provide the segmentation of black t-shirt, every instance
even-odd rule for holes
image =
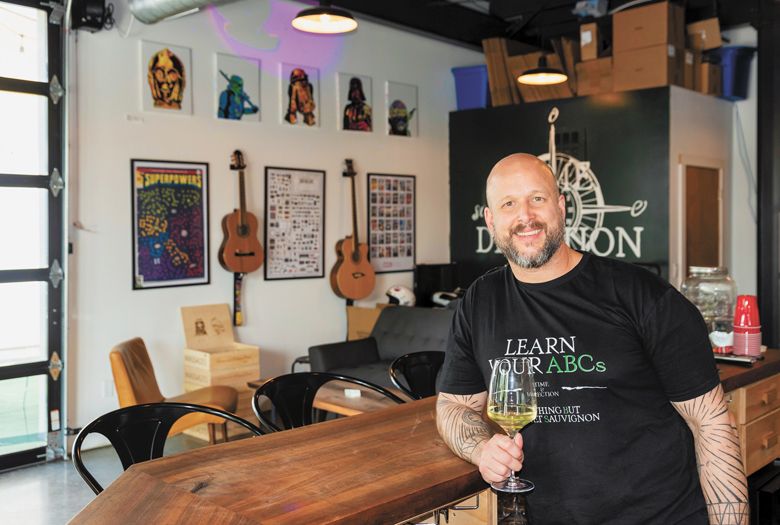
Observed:
[[[537,419],[523,430],[525,459],[521,476],[534,482],[537,488],[528,498],[533,524],[646,524],[707,523],[707,513],[698,477],[692,433],[669,401],[686,401],[712,390],[719,382],[706,328],[698,310],[670,285],[641,267],[585,253],[576,267],[563,276],[545,283],[522,283],[515,279],[508,265],[486,273],[470,287],[456,312],[438,387],[441,392],[464,395],[487,391],[492,365],[498,359],[523,359],[534,368],[538,402]]]

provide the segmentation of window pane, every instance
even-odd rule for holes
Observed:
[[[43,361],[47,359],[47,283],[42,282],[0,283],[0,366]]]
[[[47,252],[48,238],[48,191],[37,188],[18,188],[0,187],[0,244],[3,248],[0,252],[0,270],[42,268],[48,266],[48,256]]]
[[[48,104],[48,99],[43,96],[0,91],[0,114],[2,118],[0,128],[0,173],[35,175],[48,175],[48,116],[47,112]]]
[[[37,9],[0,2],[0,76],[35,81],[48,82],[47,65],[47,17],[46,12]]]
[[[0,455],[46,446],[47,423],[46,421],[47,385],[46,374],[0,381]]]

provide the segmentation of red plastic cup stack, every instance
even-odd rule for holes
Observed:
[[[757,303],[757,297],[754,295],[738,295],[736,303],[734,321],[733,354],[737,355],[760,356],[761,350],[761,327]]]

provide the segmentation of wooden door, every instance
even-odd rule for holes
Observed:
[[[711,168],[692,166],[686,166],[685,200],[686,220],[685,228],[686,234],[685,253],[687,266],[697,266],[716,267],[722,265],[723,228],[722,189],[720,170]]]

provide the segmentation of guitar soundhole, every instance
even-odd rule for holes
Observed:
[[[238,228],[238,232],[239,236],[244,237],[248,235],[249,233],[249,226],[247,225],[239,225]]]

